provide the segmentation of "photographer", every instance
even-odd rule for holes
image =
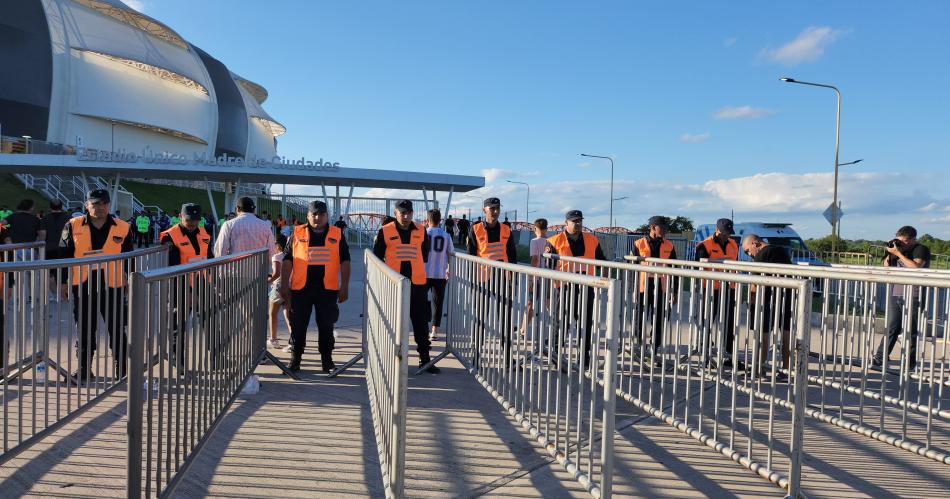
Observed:
[[[903,318],[907,316],[907,325],[911,336],[909,341],[908,372],[915,369],[917,361],[917,323],[920,307],[920,290],[913,287],[907,294],[903,285],[892,285],[886,315],[887,319],[885,335],[873,359],[871,369],[883,369],[885,362],[885,357],[889,357],[904,327]],[[931,255],[929,248],[916,241],[917,230],[911,226],[902,226],[896,233],[895,238],[888,243],[886,249],[887,253],[882,262],[885,267],[929,268]],[[910,302],[908,311],[906,307],[908,298]]]

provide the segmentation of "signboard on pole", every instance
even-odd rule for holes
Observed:
[[[834,203],[830,203],[828,207],[824,210],[823,215],[826,220],[833,226],[835,225],[835,214],[839,223],[842,216],[843,216],[843,212],[840,207],[840,202],[836,214],[834,208]]]

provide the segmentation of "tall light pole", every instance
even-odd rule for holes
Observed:
[[[628,196],[622,196],[624,197],[612,198],[612,201],[619,201],[623,200],[628,199]],[[611,227],[613,227],[617,226],[616,220],[612,221]]]
[[[506,180],[506,182],[523,185],[527,187],[526,202],[525,221],[527,224],[529,214],[528,207],[529,209],[530,191],[530,186],[528,183],[524,182],[510,180]]]
[[[842,167],[851,165],[855,165],[863,161],[863,159],[859,159],[857,160],[845,163],[839,163],[838,167]],[[841,228],[840,221],[837,225],[837,234],[836,232],[837,239],[840,239]],[[840,201],[839,205],[836,209],[840,212]]]
[[[787,77],[781,77],[781,81],[798,84],[827,88],[834,90],[837,99],[836,122],[836,133],[835,152],[834,175],[833,197],[832,210],[832,252],[836,251],[837,228],[838,222],[838,189],[839,165],[838,161],[839,155],[840,120],[841,100],[841,94],[838,88],[832,85],[800,81]]]
[[[608,224],[612,226],[613,220],[613,201],[614,167],[614,162],[612,158],[608,156],[593,155],[589,154],[581,153],[580,156],[587,157],[605,159],[609,161],[611,170],[610,187],[610,204]]]

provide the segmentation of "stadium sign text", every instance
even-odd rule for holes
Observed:
[[[288,158],[281,156],[275,156],[268,158],[245,158],[227,155],[215,156],[204,153],[194,153],[190,161],[187,155],[164,152],[158,153],[153,152],[147,146],[142,154],[121,149],[117,151],[107,151],[85,148],[78,148],[76,153],[78,161],[87,161],[125,163],[165,164],[174,165],[195,165],[246,168],[277,168],[293,170],[326,171],[338,171],[341,163],[325,161],[321,158],[316,161],[310,161],[303,157],[298,160]]]

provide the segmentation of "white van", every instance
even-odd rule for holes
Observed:
[[[750,262],[751,258],[741,251],[741,239],[748,234],[755,234],[762,238],[770,244],[784,247],[788,249],[793,263],[805,263],[818,264],[822,263],[813,252],[808,249],[805,243],[789,223],[775,223],[753,222],[749,223],[734,223],[735,233],[732,237],[740,247],[739,259]],[[704,224],[697,227],[693,241],[687,249],[687,260],[695,260],[695,247],[716,232],[716,224]]]

